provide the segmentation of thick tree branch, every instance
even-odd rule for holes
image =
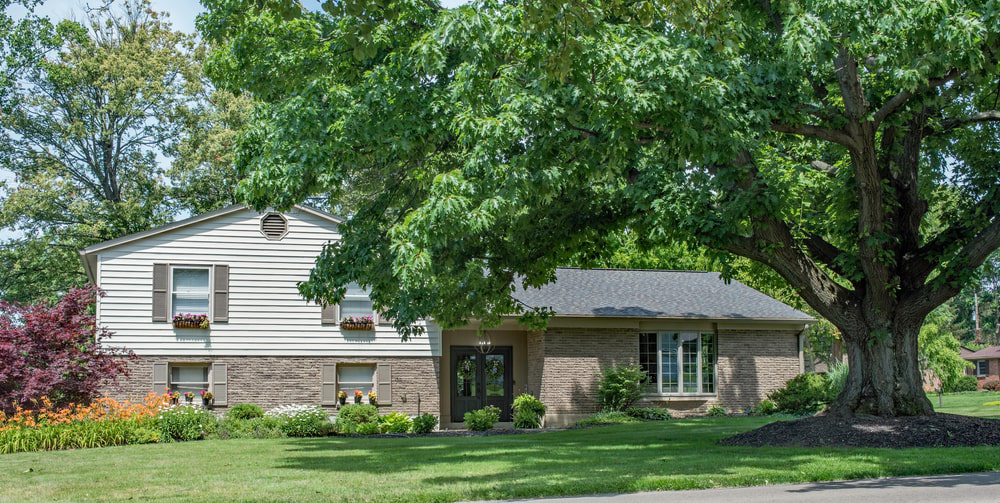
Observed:
[[[941,121],[941,132],[950,130],[962,126],[975,123],[990,122],[1000,121],[1000,111],[994,110],[981,112],[964,118],[949,118]]]
[[[1000,245],[1000,218],[994,218],[992,222],[978,233],[968,238],[965,245],[955,253],[956,260],[947,264],[940,271],[941,281],[933,280],[927,283],[908,300],[916,311],[925,315],[961,291],[962,283],[954,280],[963,277],[969,272],[979,267]]]
[[[876,127],[905,104],[912,96],[930,89],[941,86],[957,78],[962,72],[957,69],[953,69],[940,78],[929,80],[927,84],[916,91],[904,91],[892,97],[875,113],[874,120]]]
[[[802,125],[792,126],[776,122],[772,122],[771,129],[777,132],[811,137],[835,143],[848,148],[856,148],[856,143],[852,137],[842,131],[809,125]]]
[[[814,160],[809,163],[810,167],[811,166],[816,169],[816,170],[832,176],[836,173],[836,167],[825,162],[820,160]]]

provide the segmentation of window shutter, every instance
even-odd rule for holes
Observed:
[[[226,406],[228,403],[228,371],[226,363],[212,363],[213,398],[215,405]]]
[[[153,363],[152,392],[160,395],[164,394],[168,385],[168,367],[167,363]]]
[[[391,405],[391,364],[377,364],[377,403],[381,405]]]
[[[167,291],[168,283],[168,273],[169,269],[167,264],[153,264],[152,293],[152,322],[167,322],[167,305],[168,295]]]
[[[338,303],[333,305],[325,306],[322,307],[321,318],[321,323],[326,324],[337,324],[339,321],[339,307]]]
[[[336,364],[323,364],[321,367],[321,405],[335,405],[337,402],[336,375]]]
[[[229,292],[229,265],[216,265],[214,268],[214,279],[213,322],[228,322]]]

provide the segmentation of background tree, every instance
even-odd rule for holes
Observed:
[[[919,357],[921,368],[925,371],[930,371],[940,379],[944,390],[953,390],[959,378],[965,374],[965,369],[973,367],[971,363],[961,358],[959,350],[960,344],[948,329],[953,316],[948,306],[944,305],[933,311],[927,318],[919,334]]]
[[[168,198],[168,188],[160,161],[182,135],[181,125],[195,120],[192,116],[202,85],[200,65],[196,59],[194,39],[174,31],[162,16],[149,10],[146,2],[128,2],[119,13],[103,9],[92,13],[86,22],[61,21],[51,38],[52,50],[26,68],[10,86],[7,105],[0,112],[0,165],[14,173],[16,184],[6,189],[0,208],[0,227],[18,231],[19,236],[2,244],[0,256],[5,266],[0,273],[0,291],[5,299],[24,300],[55,296],[86,280],[77,252],[87,245],[145,229],[172,220],[179,206]]]
[[[370,195],[344,230],[344,240],[325,249],[303,291],[309,298],[337,301],[351,279],[371,287],[374,303],[389,312],[405,332],[408,322],[430,314],[446,328],[479,318],[487,327],[509,313],[542,314],[545,306],[521,306],[509,296],[515,279],[530,288],[553,280],[555,267],[603,243],[609,233],[628,228],[655,242],[687,241],[768,265],[843,335],[851,364],[846,386],[830,410],[835,414],[913,415],[933,412],[922,388],[916,340],[925,315],[955,295],[1000,242],[996,92],[1000,13],[995,2],[725,2],[483,2],[449,11],[421,0],[323,2],[324,12],[304,12],[292,1],[210,0],[198,27],[220,47],[212,58],[212,75],[227,89],[250,91],[268,106],[241,145],[236,164],[249,175],[242,192],[254,205],[285,207],[317,192],[343,190],[350,177],[365,172],[390,190]]]
[[[94,315],[90,313],[100,292],[95,286],[71,290],[55,304],[39,303],[31,305],[22,305],[0,302],[0,411],[10,414],[18,407],[31,410],[41,406],[40,398],[47,397],[57,408],[73,403],[87,403],[101,394],[101,387],[126,374],[131,351],[103,348],[99,342],[113,335],[104,328],[98,329]]]

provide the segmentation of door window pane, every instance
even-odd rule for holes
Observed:
[[[205,268],[173,268],[172,288],[172,316],[182,313],[189,314],[209,314],[209,270]]]
[[[487,396],[492,396],[501,397],[505,395],[505,357],[501,354],[488,354],[485,358],[485,379]]]
[[[476,387],[477,361],[477,355],[464,355],[458,358],[454,371],[456,376],[456,392],[459,397],[471,397],[478,396]]]
[[[701,337],[702,363],[702,393],[715,393],[715,353],[714,334],[710,333],[703,333]]]
[[[647,377],[645,387],[647,392],[658,392],[658,368],[657,361],[658,357],[657,350],[657,334],[653,333],[639,333],[639,363],[640,367]]]
[[[695,334],[686,334],[682,343],[682,365],[683,393],[694,393],[698,392],[698,336]]]

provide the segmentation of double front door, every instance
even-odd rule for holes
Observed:
[[[451,422],[463,422],[465,412],[479,409],[488,405],[493,405],[499,408],[501,412],[500,421],[506,422],[511,420],[511,411],[513,383],[512,374],[512,346],[491,346],[487,352],[472,346],[450,346],[451,380]]]

